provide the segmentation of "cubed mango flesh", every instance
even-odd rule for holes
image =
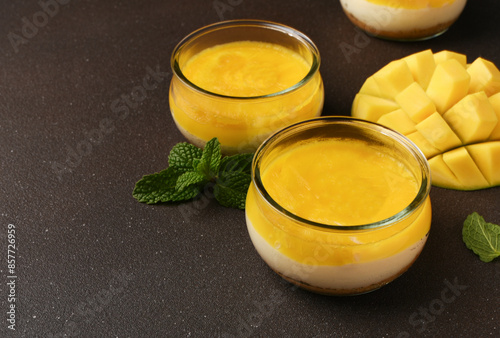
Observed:
[[[449,59],[438,64],[431,79],[426,92],[430,99],[434,102],[439,113],[444,113],[468,93],[470,80],[470,76],[464,67],[455,59]]]
[[[484,91],[487,96],[490,96],[500,91],[500,72],[496,66],[492,62],[479,57],[475,61],[471,63],[467,69],[467,71],[470,75],[469,93],[474,93]]]
[[[392,62],[387,65],[374,74],[373,77],[379,88],[382,96],[388,99],[392,99],[404,89],[410,85],[413,81],[413,76],[406,62],[400,59]]]
[[[438,186],[443,187],[454,189],[458,189],[462,186],[460,182],[455,175],[450,169],[443,159],[443,154],[438,155],[433,157],[428,161],[432,174],[432,180],[433,184]]]
[[[359,93],[374,96],[380,97],[381,96],[381,92],[379,87],[373,76],[369,76],[365,81],[359,91]]]
[[[394,110],[399,109],[398,105],[393,101],[387,99],[365,94],[358,93],[355,98],[353,103],[352,116],[372,121],[377,121],[381,116]]]
[[[489,137],[489,140],[500,140],[500,90],[499,92],[489,97],[489,100],[496,114],[498,121],[499,121],[494,128]]]
[[[403,109],[398,109],[383,115],[379,118],[377,122],[383,125],[393,129],[405,135],[409,134],[416,131],[415,124],[408,115]]]
[[[443,152],[458,147],[463,144],[461,141],[439,113],[435,112],[435,113],[416,125],[416,128],[429,142],[432,145]]]
[[[396,95],[395,100],[400,106],[408,115],[413,122],[418,123],[429,117],[431,115],[436,112],[436,107],[431,99],[427,96],[425,92],[422,88],[417,82],[413,82],[413,83]]]
[[[434,58],[436,65],[448,60],[453,59],[454,59],[460,63],[464,68],[467,66],[467,56],[464,54],[447,50],[443,50],[434,54]]]
[[[382,124],[403,134],[417,146],[429,161],[433,185],[442,187],[463,190],[474,190],[500,185],[500,70],[490,61],[480,58],[467,65],[466,55],[450,51],[434,53],[430,50],[425,50],[389,63],[367,79],[353,102],[352,115]]]
[[[416,131],[414,132],[406,135],[408,139],[410,139],[422,152],[426,158],[430,159],[437,155],[441,154],[441,151],[435,147],[431,144],[429,142],[420,132]]]
[[[415,81],[425,90],[426,90],[436,66],[434,55],[430,49],[415,53],[403,58],[407,64],[412,74]]]
[[[495,127],[499,122],[493,107],[487,97],[484,91],[476,93],[467,95],[444,114],[443,117],[452,129],[459,137],[464,144],[479,142],[488,138]]]
[[[443,154],[443,160],[454,174],[456,178],[460,181],[461,185],[470,189],[477,189],[484,188],[490,185],[474,161],[465,147],[460,147],[447,152]]]
[[[500,141],[490,141],[492,142],[477,143],[472,145],[466,146],[467,149],[472,158],[479,168],[488,182],[490,186],[500,185]]]

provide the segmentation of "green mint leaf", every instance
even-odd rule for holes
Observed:
[[[192,164],[193,164],[193,168],[195,171],[198,167],[200,162],[201,162],[201,158],[195,158],[197,159],[193,159]]]
[[[240,154],[229,156],[224,157],[221,162],[219,170],[221,172],[239,172],[246,173],[250,175],[251,173],[252,160],[254,155],[252,152],[247,154]]]
[[[168,168],[158,173],[147,175],[137,182],[133,191],[133,197],[137,199],[140,202],[149,204],[153,204],[161,202],[171,202],[191,199],[198,195],[199,191],[200,191],[198,187],[189,187],[185,190],[179,191],[175,189],[178,179],[183,173],[182,171],[177,169],[174,167],[168,167]]]
[[[220,165],[221,161],[221,151],[220,144],[217,138],[214,138],[207,142],[203,150],[202,154],[201,159],[197,165],[196,170],[199,173],[205,176],[209,180],[216,176],[219,170]]]
[[[133,191],[133,197],[140,202],[151,204],[166,202],[175,202],[189,200],[197,196],[207,183],[215,181],[214,194],[217,201],[223,206],[244,209],[245,207],[246,196],[251,180],[251,167],[253,154],[239,154],[222,158],[220,143],[217,138],[213,138],[201,149],[191,144],[184,142],[176,144],[172,149],[168,159],[169,167],[157,173],[145,176],[137,182]]]
[[[184,143],[179,143],[174,146],[171,151],[168,158],[169,166],[174,167],[183,172],[191,171],[195,168],[194,165],[202,156],[203,151],[199,148],[189,143],[183,142]]]
[[[176,190],[171,192],[171,194],[170,201],[175,202],[185,201],[190,200],[194,198],[200,194],[201,188],[199,185],[190,185],[192,186],[188,186],[182,190]]]
[[[484,218],[476,212],[470,214],[464,222],[462,233],[463,240],[468,248],[478,255],[481,260],[485,262],[489,262],[500,256],[500,226],[495,224],[485,222]]]
[[[214,196],[219,203],[224,206],[234,208],[245,209],[245,204],[247,192],[251,181],[251,175],[246,173],[226,171],[227,172],[222,172],[216,182],[214,189]]]
[[[140,202],[151,204],[169,201],[171,194],[170,190],[175,189],[175,185],[179,176],[183,173],[172,167],[166,169],[154,174],[144,176],[142,179],[137,182],[133,191],[133,196]]]
[[[175,188],[177,191],[181,191],[191,186],[196,185],[198,186],[208,182],[207,181],[205,177],[205,176],[193,171],[189,171],[184,173],[178,178]]]

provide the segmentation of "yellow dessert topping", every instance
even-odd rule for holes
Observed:
[[[386,153],[375,150],[362,141],[338,139],[321,141],[305,144],[297,147],[280,156],[263,173],[263,183],[271,197],[287,210],[303,218],[316,222],[333,225],[355,225],[373,223],[389,217],[403,210],[415,197],[419,188],[413,175],[402,163]]]
[[[439,8],[453,3],[456,0],[365,0],[378,5],[386,6],[394,8],[413,9],[420,9],[430,7],[435,8]]]
[[[190,59],[183,68],[184,75],[195,85],[207,91],[228,96],[245,97],[261,96],[276,93],[291,87],[301,81],[308,73],[310,66],[300,55],[284,47],[268,43],[252,41],[239,41],[215,46],[204,50]]]

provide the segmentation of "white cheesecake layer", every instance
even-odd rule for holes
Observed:
[[[338,266],[320,265],[319,258],[311,257],[310,260],[311,264],[304,264],[296,261],[283,254],[277,249],[270,245],[255,229],[247,216],[247,226],[250,237],[257,251],[266,263],[274,270],[284,276],[320,289],[333,290],[353,290],[369,288],[370,286],[379,284],[391,279],[401,273],[401,271],[411,265],[421,252],[427,239],[427,235],[410,247],[392,256],[382,259],[367,262],[347,264]]]
[[[420,9],[409,9],[386,6],[375,4],[365,0],[340,0],[345,11],[349,13],[363,23],[371,27],[382,31],[401,32],[416,30],[424,30],[446,23],[450,23],[456,20],[463,10],[467,0],[456,0],[441,7],[428,7]]]

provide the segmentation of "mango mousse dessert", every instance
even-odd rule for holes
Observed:
[[[301,122],[283,129],[264,142],[254,157],[252,179],[246,202],[247,227],[252,241],[258,253],[273,270],[288,281],[313,292],[332,295],[348,295],[364,293],[377,289],[398,277],[412,265],[424,247],[431,225],[430,181],[428,164],[421,152],[404,136],[375,123],[346,117],[324,117]]]
[[[178,128],[190,142],[200,147],[213,137],[217,137],[225,154],[252,152],[272,133],[290,124],[320,115],[323,106],[324,94],[323,85],[319,70],[320,57],[317,49],[310,39],[303,34],[289,27],[264,21],[241,20],[224,22],[211,25],[194,32],[178,44],[173,53],[172,60],[173,77],[170,88],[169,103],[172,116]]]
[[[354,24],[368,33],[375,36],[397,40],[415,40],[432,38],[445,32],[458,18],[462,12],[466,4],[466,0],[355,0],[340,0],[344,11],[350,20]]]

